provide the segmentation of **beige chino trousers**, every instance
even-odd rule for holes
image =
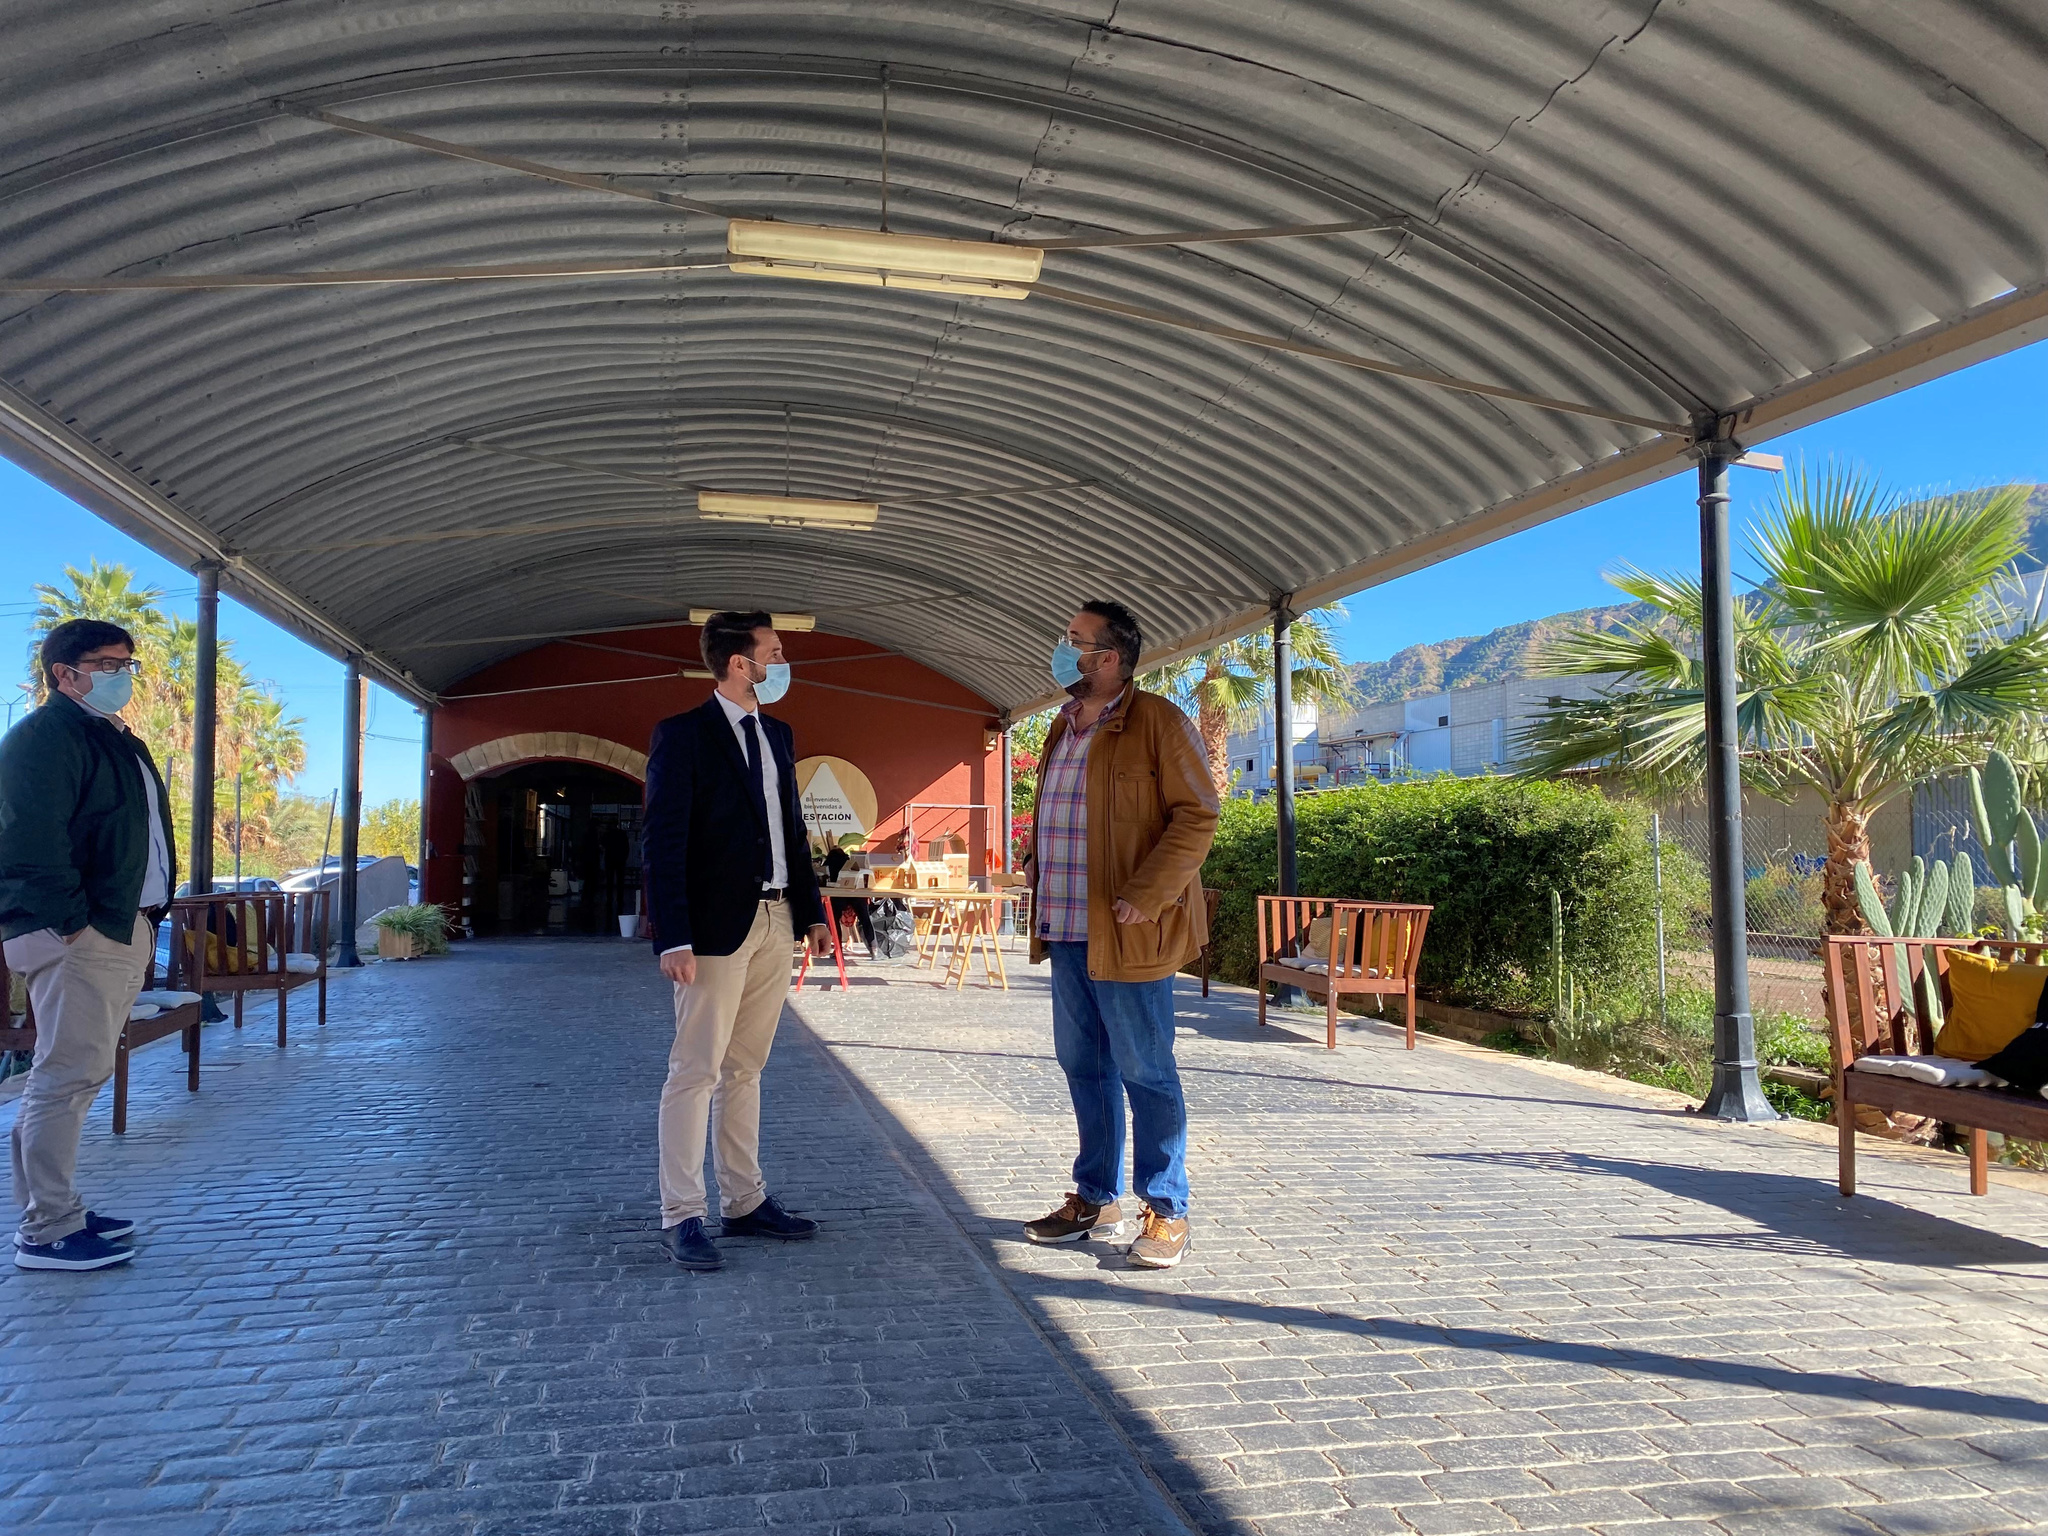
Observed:
[[[86,1207],[74,1184],[79,1143],[90,1104],[113,1070],[119,1038],[144,979],[154,944],[154,926],[138,913],[130,944],[120,945],[89,925],[69,944],[52,928],[7,939],[4,951],[8,968],[24,978],[36,1024],[37,1042],[11,1135],[13,1191],[22,1212],[18,1233],[28,1244],[52,1244],[84,1228]]]
[[[659,1107],[659,1181],[664,1228],[709,1215],[703,1163],[709,1133],[724,1217],[744,1216],[760,1205],[767,1191],[759,1162],[760,1080],[791,983],[794,934],[788,903],[763,901],[746,938],[731,956],[698,956],[695,982],[674,987],[676,1030]]]

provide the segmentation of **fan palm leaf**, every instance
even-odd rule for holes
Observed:
[[[1257,724],[1268,706],[1273,674],[1273,646],[1270,631],[1259,631],[1205,650],[1140,677],[1140,686],[1171,698],[1195,719],[1218,793],[1227,793],[1230,780],[1227,744],[1230,731]],[[1298,617],[1288,632],[1294,662],[1290,675],[1292,699],[1324,708],[1341,708],[1353,697],[1352,683],[1331,623],[1344,614],[1341,606],[1333,605]]]
[[[2038,610],[2010,606],[2013,562],[2024,546],[2024,487],[1904,503],[1863,473],[1834,469],[1787,476],[1752,538],[1761,580],[1734,607],[1739,737],[1745,780],[1776,794],[1813,788],[1825,801],[1829,838],[1823,890],[1830,931],[1860,932],[1852,865],[1869,857],[1870,814],[1931,774],[1977,759],[1992,745],[2019,751],[2042,736],[2041,712],[2048,703],[2048,636]],[[1597,697],[1550,705],[1518,739],[1523,772],[1540,775],[1597,766],[1659,791],[1697,784],[1704,770],[1704,696],[1698,655],[1703,609],[1698,581],[1629,569],[1609,579],[1657,617],[1604,632],[1564,636],[1543,650],[1538,663],[1550,675],[1607,675],[1615,681]]]

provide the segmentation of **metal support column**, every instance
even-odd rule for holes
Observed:
[[[207,561],[194,568],[198,582],[192,739],[191,821],[188,848],[189,886],[193,894],[204,894],[213,890],[214,796],[216,769],[218,624],[218,583],[221,566]]]
[[[1756,1058],[1748,972],[1738,701],[1729,523],[1729,464],[1743,452],[1730,438],[1714,437],[1700,442],[1699,495],[1703,599],[1702,657],[1706,698],[1706,793],[1711,843],[1710,882],[1715,1002],[1713,1084],[1700,1112],[1714,1118],[1733,1121],[1768,1121],[1778,1118],[1762,1091]]]
[[[1285,602],[1276,603],[1273,612],[1273,677],[1276,834],[1278,860],[1278,895],[1298,895],[1295,810],[1291,628],[1295,615]],[[1276,989],[1274,1004],[1284,1007],[1302,1005],[1303,995],[1297,987],[1282,985]]]
[[[431,802],[433,707],[424,705],[419,708],[422,729],[420,823],[416,865],[419,872],[419,894],[422,901],[426,899],[428,861],[433,850],[429,834],[429,818]]]
[[[337,885],[337,909],[335,927],[339,948],[331,964],[343,968],[361,966],[355,935],[359,924],[357,871],[361,800],[361,761],[363,718],[363,681],[357,657],[348,657],[345,670],[342,758],[340,864]]]

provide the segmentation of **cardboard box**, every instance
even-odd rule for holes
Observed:
[[[911,864],[877,866],[868,871],[872,888],[879,890],[908,892],[919,888],[918,869]]]

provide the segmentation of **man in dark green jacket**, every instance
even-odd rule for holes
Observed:
[[[175,857],[165,788],[147,748],[120,720],[136,675],[132,637],[118,625],[74,619],[51,629],[40,649],[49,699],[0,739],[0,936],[8,969],[26,981],[38,1039],[11,1137],[14,1194],[22,1210],[14,1262],[24,1269],[98,1269],[128,1261],[134,1223],[87,1210],[75,1187],[77,1151],[87,1109],[113,1069],[116,1047],[154,950],[154,933],[175,888]]]

